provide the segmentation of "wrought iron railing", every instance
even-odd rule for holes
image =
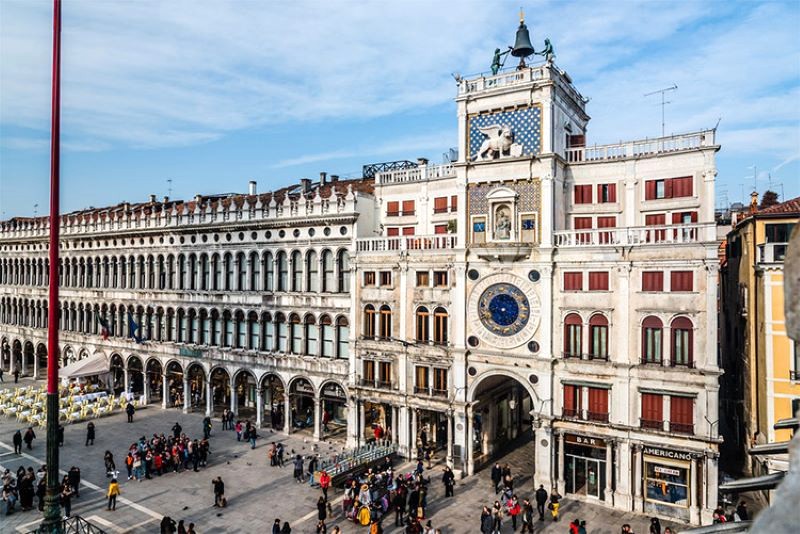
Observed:
[[[66,519],[60,521],[60,525],[57,527],[59,532],[66,534],[108,534],[106,531],[79,516],[75,515]],[[36,529],[29,531],[29,534],[41,534],[53,532],[55,528],[46,528],[40,523]]]

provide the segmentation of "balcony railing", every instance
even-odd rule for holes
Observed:
[[[575,419],[579,418],[579,410],[575,409],[567,408],[563,408],[562,411],[562,416],[565,418],[571,419]]]
[[[595,412],[583,410],[564,408],[562,408],[562,417],[566,419],[571,419],[596,422],[599,423],[609,423],[609,412]]]
[[[456,173],[455,169],[452,164],[443,164],[441,165],[425,165],[402,169],[380,172],[376,174],[375,181],[377,185],[401,184],[442,178],[455,177]]]
[[[682,360],[680,361],[664,359],[650,359],[642,356],[641,361],[642,365],[654,366],[667,367],[673,367],[693,369],[696,367],[696,363],[692,360],[684,361]]]
[[[576,229],[554,232],[554,239],[556,247],[619,246],[670,245],[690,243],[709,242],[715,240],[715,223],[691,223],[685,224],[633,227],[590,229]]]
[[[446,389],[441,389],[433,388],[430,393],[432,396],[439,397],[445,397],[445,399],[448,395],[448,393]]]
[[[430,395],[430,389],[429,387],[421,386],[414,386],[414,393],[417,394]]]
[[[784,261],[788,245],[788,243],[766,243],[758,245],[759,257],[759,263],[781,263]]]
[[[587,414],[587,420],[602,423],[609,423],[609,414],[606,412],[593,412],[589,411]]]
[[[663,430],[664,427],[663,420],[652,420],[640,418],[640,424],[641,428],[646,429],[659,430]]]
[[[419,236],[402,236],[370,238],[358,239],[356,243],[358,252],[376,252],[399,251],[424,250],[447,250],[456,248],[457,244],[457,239],[455,234],[438,234],[437,235]]]
[[[694,369],[695,367],[695,363],[693,360],[689,360],[685,361],[684,360],[678,361],[674,360],[670,360],[668,364],[672,367],[685,367],[690,369]]]
[[[641,360],[641,364],[646,365],[663,366],[664,362],[661,358],[657,359],[642,357]]]
[[[669,428],[671,432],[683,434],[690,434],[688,435],[694,434],[694,425],[685,423],[669,422]]]
[[[562,352],[562,357],[566,359],[594,360],[608,361],[609,357],[608,355],[584,354],[579,354],[567,352]]]
[[[565,159],[570,163],[575,164],[588,163],[600,161],[611,161],[632,158],[639,158],[663,154],[694,150],[704,147],[710,147],[715,145],[715,134],[713,130],[702,131],[673,136],[660,137],[652,139],[636,140],[622,143],[571,148],[565,149]]]

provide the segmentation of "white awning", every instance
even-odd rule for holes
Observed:
[[[62,379],[69,379],[104,374],[109,372],[110,366],[108,358],[101,352],[90,357],[74,362],[59,370],[59,377]]]

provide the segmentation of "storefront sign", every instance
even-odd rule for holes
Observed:
[[[189,357],[199,358],[203,356],[203,351],[197,349],[193,349],[185,347],[179,347],[179,355]]]
[[[565,434],[564,437],[566,442],[580,445],[585,446],[599,448],[606,448],[606,442],[604,439],[570,434]]]
[[[293,389],[295,393],[305,394],[312,395],[314,394],[314,389],[312,385],[308,382],[304,380],[298,380],[294,385]]]
[[[676,469],[659,466],[654,466],[654,473],[672,476],[676,477],[681,475],[680,470]]]
[[[330,383],[323,388],[322,392],[322,396],[339,400],[345,400],[346,396],[342,388],[336,384]]]
[[[693,453],[663,449],[649,446],[643,446],[643,453],[647,455],[664,458],[679,460],[690,461],[694,457]]]

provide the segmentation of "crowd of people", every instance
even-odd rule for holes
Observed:
[[[205,436],[201,439],[192,439],[185,434],[180,424],[176,422],[172,429],[172,434],[167,436],[163,433],[153,435],[149,440],[143,436],[129,447],[125,461],[128,480],[138,480],[151,479],[154,474],[160,476],[170,472],[191,471],[198,472],[200,467],[206,467],[210,451],[209,439]],[[107,451],[104,458],[106,465],[108,477],[116,477],[116,467],[112,454]]]
[[[2,500],[5,509],[3,514],[10,515],[16,512],[18,503],[20,511],[27,512],[34,509],[34,500],[37,499],[36,508],[40,512],[44,510],[44,502],[46,491],[46,466],[42,465],[35,473],[33,467],[20,466],[15,474],[6,468],[2,476]],[[72,498],[80,498],[80,487],[81,473],[78,467],[72,466],[62,480],[59,489],[59,500],[64,512],[64,519],[68,519],[71,515]]]

